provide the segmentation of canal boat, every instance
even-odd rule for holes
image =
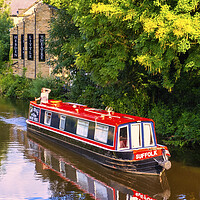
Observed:
[[[88,158],[105,166],[113,169],[131,173],[154,175],[161,175],[165,169],[171,169],[171,163],[169,160],[170,154],[167,147],[159,144],[157,144],[154,121],[151,119],[145,118],[124,114],[117,113],[109,109],[104,110],[87,107],[88,106],[69,102],[63,102],[59,100],[48,100],[48,102],[39,104],[35,101],[30,101],[29,115],[27,122],[27,129],[32,132],[49,138],[58,143]]]

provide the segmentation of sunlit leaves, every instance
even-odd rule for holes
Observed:
[[[182,71],[193,63],[197,67],[189,67],[198,71],[196,61],[199,53],[195,51],[195,46],[199,44],[200,40],[200,27],[199,0],[188,0],[166,1],[155,0],[151,2],[147,1],[117,0],[104,0],[100,1],[94,0],[51,0],[51,2],[59,7],[64,6],[67,11],[72,17],[73,22],[78,29],[80,34],[80,39],[83,49],[76,49],[75,63],[77,68],[81,68],[90,73],[94,80],[101,84],[106,85],[109,83],[118,81],[120,72],[122,74],[126,65],[131,63],[132,70],[138,63],[146,69],[149,74],[161,74],[163,77],[163,86],[170,89],[180,76],[180,72]],[[193,54],[193,58],[187,56],[180,60],[180,54]],[[173,79],[169,73],[173,70]],[[64,48],[66,51],[68,48]]]
[[[194,12],[197,8],[199,5],[199,0],[179,0],[177,3],[177,5],[175,9],[175,11],[183,13],[181,12]]]
[[[186,51],[190,49],[190,42],[186,39],[184,38],[179,42],[178,47],[178,52],[186,53]]]
[[[12,24],[11,20],[9,16],[9,9],[4,0],[1,0],[0,3],[0,65],[2,65],[3,60],[4,61],[8,61],[9,59],[9,54],[10,44],[9,42],[10,38],[10,34],[9,30],[12,26]],[[1,67],[3,66],[0,66]]]
[[[188,63],[195,63],[196,67],[190,68],[191,69],[197,69],[198,64],[195,62],[191,62],[197,59],[194,57],[198,57],[199,52],[197,51],[193,53],[196,45],[196,48],[199,42],[200,32],[200,23],[199,12],[195,11],[199,9],[198,7],[199,1],[191,1],[183,0],[177,1],[177,4],[172,5],[156,0],[158,1],[154,1],[154,5],[160,9],[155,11],[150,12],[145,10],[140,17],[140,21],[142,25],[144,32],[139,35],[140,40],[138,39],[136,41],[145,41],[146,45],[139,45],[143,50],[138,51],[137,56],[132,59],[139,62],[142,66],[147,66],[149,71],[153,73],[158,72],[162,74],[165,87],[170,88],[180,76],[180,71],[188,67]],[[185,60],[179,60],[180,53],[184,54],[186,53],[190,54],[191,53],[193,54],[193,58],[190,57],[190,61],[187,61],[187,57],[185,57]],[[171,70],[172,67],[176,76],[170,82],[170,77],[168,72]],[[161,55],[160,52],[156,47],[158,43],[164,50]],[[173,52],[173,56],[167,57],[168,55],[166,53],[170,48]],[[147,46],[148,46],[148,50],[145,50]]]
[[[119,7],[115,7],[115,5],[107,4],[99,3],[97,4],[93,4],[90,12],[96,14],[103,13],[106,15],[104,16],[110,17],[114,17],[112,16],[119,17],[123,14],[121,10],[120,11]]]

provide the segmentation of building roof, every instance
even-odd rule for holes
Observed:
[[[21,9],[26,9],[28,8],[35,3],[39,1],[37,0],[22,0],[24,1],[20,0],[8,0],[6,1],[10,4],[11,10],[11,15],[16,15],[18,14],[18,10]]]

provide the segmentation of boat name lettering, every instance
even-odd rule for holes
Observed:
[[[152,157],[157,156],[157,150],[152,151],[139,154],[136,154],[136,160],[141,159],[149,158]]]

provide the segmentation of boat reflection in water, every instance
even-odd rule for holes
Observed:
[[[41,170],[40,173],[43,174],[45,170],[50,170],[54,172],[63,179],[71,183],[84,192],[89,194],[93,198],[103,200],[137,200],[143,199],[145,200],[160,199],[167,200],[170,196],[170,191],[166,176],[164,173],[161,177],[159,176],[145,176],[129,174],[106,168],[100,165],[87,160],[78,155],[55,144],[51,145],[39,136],[34,135],[28,131],[28,138],[27,142],[28,148],[28,155],[36,159],[36,171]],[[41,163],[42,167],[37,167],[37,163]]]

